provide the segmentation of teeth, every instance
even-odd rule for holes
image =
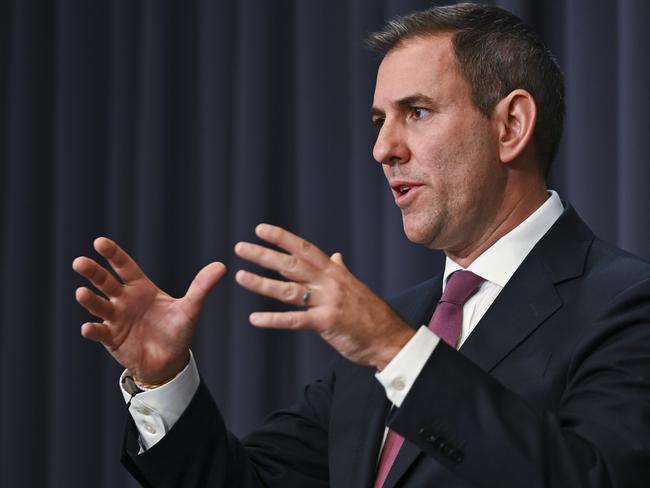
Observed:
[[[398,191],[403,194],[409,191],[410,189],[410,187],[406,185],[401,185],[398,187]]]

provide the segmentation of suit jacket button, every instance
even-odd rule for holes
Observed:
[[[433,434],[430,430],[424,428],[420,428],[418,432],[419,437],[424,440],[427,441],[431,442],[435,440],[435,436]]]
[[[447,445],[447,441],[445,437],[440,436],[434,439],[431,439],[431,441],[437,449],[443,451]]]
[[[455,451],[455,449],[449,443],[447,443],[442,446],[441,447],[441,452],[446,456],[450,458]]]
[[[450,457],[452,461],[456,464],[460,464],[463,460],[464,456],[463,452],[459,450],[455,450]]]

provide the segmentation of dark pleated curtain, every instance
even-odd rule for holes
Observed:
[[[374,134],[368,115],[377,61],[363,49],[360,39],[392,16],[430,5],[427,0],[241,0],[237,1],[7,0],[0,3],[0,376],[0,487],[135,487],[118,463],[125,409],[116,383],[120,370],[100,345],[81,340],[78,326],[89,317],[74,301],[74,289],[83,283],[69,268],[74,256],[92,253],[92,238],[106,234],[122,244],[162,288],[181,296],[196,271],[209,260],[224,260],[232,271],[243,265],[231,249],[239,239],[254,239],[253,226],[262,221],[281,225],[317,243],[327,252],[342,251],[351,269],[379,293],[389,295],[438,271],[442,256],[412,246],[403,236],[400,217],[371,153]],[[650,114],[649,3],[644,1],[503,1],[499,4],[515,11],[536,27],[558,57],[566,73],[568,108],[565,137],[551,176],[551,185],[573,204],[600,236],[642,256],[650,257],[648,166]],[[257,331],[246,320],[252,310],[281,308],[236,287],[231,272],[217,287],[207,303],[193,345],[200,369],[232,429],[239,435],[258,425],[268,411],[296,400],[303,383],[317,376],[335,354],[313,334]]]

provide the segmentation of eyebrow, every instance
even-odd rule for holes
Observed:
[[[433,105],[433,100],[429,97],[421,93],[417,93],[401,98],[394,103],[401,109],[409,108],[413,106],[424,105],[429,106]],[[374,106],[371,109],[371,116],[380,116],[384,115],[384,111]]]

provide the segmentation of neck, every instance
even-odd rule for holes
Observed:
[[[451,249],[443,250],[447,256],[459,265],[466,269],[477,258],[501,238],[520,224],[536,211],[548,198],[549,194],[544,187],[539,187],[537,190],[514,198],[501,207],[502,211],[493,220],[492,225],[486,228],[479,237],[473,239],[471,244]]]

